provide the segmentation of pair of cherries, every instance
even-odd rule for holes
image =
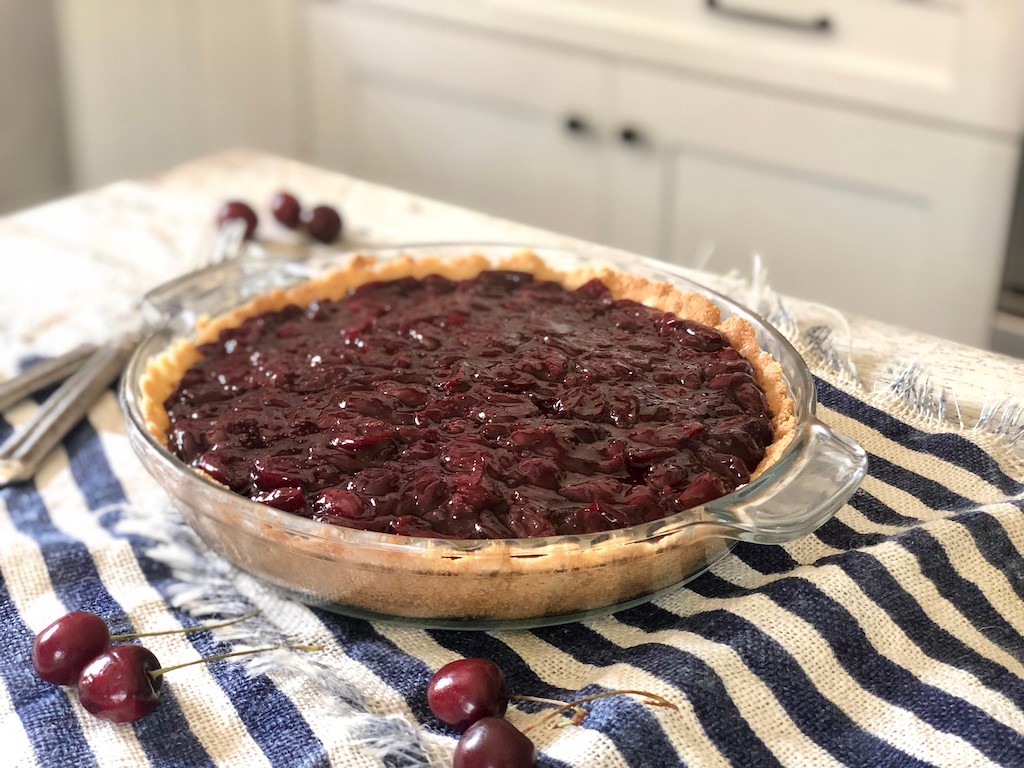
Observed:
[[[642,696],[647,704],[678,710],[676,706],[659,695],[644,691],[628,690],[608,690],[567,703],[544,698],[509,694],[504,673],[493,661],[479,658],[465,658],[451,662],[441,667],[431,678],[427,687],[427,704],[436,718],[462,732],[454,753],[453,768],[530,768],[536,762],[536,747],[526,732],[559,713],[573,711],[572,723],[579,725],[586,714],[582,704],[607,696],[630,694]],[[503,717],[511,700],[530,701],[556,706],[543,720],[521,731]]]
[[[333,243],[341,237],[343,230],[343,220],[337,209],[328,205],[318,205],[306,210],[292,193],[285,191],[280,191],[273,196],[270,202],[271,213],[278,222],[287,228],[295,230],[303,229],[314,241],[326,244]],[[258,223],[258,216],[253,208],[246,202],[239,200],[231,200],[224,203],[218,211],[216,219],[219,228],[227,221],[240,220],[245,222],[245,239],[250,239],[254,236]]]
[[[502,765],[511,768],[527,768],[534,765],[536,758],[536,747],[527,735],[503,718],[512,697],[508,691],[504,674],[500,668],[490,660],[478,658],[458,659],[445,665],[432,676],[427,688],[427,702],[432,712],[438,719],[460,731],[461,735],[454,753],[453,768],[481,768],[492,765]]]
[[[77,687],[79,698],[84,708],[97,717],[116,723],[134,722],[155,710],[163,687],[163,674],[176,669],[225,658],[274,649],[280,646],[227,653],[163,668],[153,653],[141,645],[121,641],[157,635],[200,631],[227,626],[252,617],[255,613],[216,623],[170,630],[112,635],[103,619],[97,615],[86,611],[74,611],[56,620],[39,633],[34,640],[31,653],[34,669],[40,678],[53,684]],[[319,650],[318,646],[286,646],[295,650]]]

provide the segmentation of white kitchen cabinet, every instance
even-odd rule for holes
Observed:
[[[205,153],[236,146],[247,146],[290,155],[296,153],[296,101],[294,97],[295,17],[293,0],[148,0],[144,3],[127,0],[61,0],[55,5],[62,69],[66,130],[73,182],[80,189],[117,179],[150,173]]]
[[[371,83],[361,83],[350,102],[354,110],[353,140],[360,153],[352,168],[356,174],[398,187],[592,240],[601,238],[602,176],[598,153],[591,142],[572,141],[546,122],[527,115],[479,109],[458,100],[433,97]]]
[[[412,26],[373,14],[349,13],[342,4],[312,3],[307,20],[313,158],[367,179],[592,240],[603,238],[602,212],[605,196],[604,146],[591,132],[588,115],[605,111],[610,71],[595,60],[505,41],[470,37],[437,25]]]
[[[460,5],[450,0],[421,13],[395,8],[402,2],[309,2],[305,4],[312,159],[382,182],[501,215],[684,264],[705,263],[711,270],[748,272],[755,252],[767,265],[770,283],[780,291],[983,347],[991,332],[1019,152],[1017,137],[907,119],[878,109],[853,109],[835,99],[813,99],[675,68],[652,66],[638,57],[600,55],[599,49],[552,45],[548,34],[501,33],[501,9],[489,5],[484,29],[479,8],[465,12],[475,23],[457,23],[432,10]],[[889,63],[907,77],[948,63],[946,47],[925,51],[892,45]],[[951,17],[933,8],[902,9],[896,30],[906,32],[920,18],[922,33],[949,42]],[[856,60],[863,76],[871,51],[856,49],[856,55],[829,54],[835,67]],[[749,29],[715,28],[722,20],[710,20],[714,34],[753,34]],[[587,130],[574,133],[564,127],[570,115],[584,121]],[[870,47],[886,43],[861,36],[853,41]]]
[[[1024,70],[1020,65],[1020,42],[1024,33],[1024,4],[1014,0],[695,0],[357,0],[319,0],[394,10],[408,16],[445,20],[463,29],[495,33],[603,55],[607,59],[650,64],[739,86],[885,111],[960,127],[1020,136],[1024,125]]]
[[[1015,142],[929,127],[880,115],[851,112],[826,104],[794,101],[765,93],[748,93],[643,67],[622,66],[616,70],[613,123],[631,127],[644,141],[613,165],[617,176],[609,186],[613,212],[624,211],[627,218],[614,226],[624,232],[635,216],[628,208],[637,198],[636,186],[646,183],[658,213],[650,229],[658,234],[654,252],[669,261],[687,264],[706,257],[709,270],[749,272],[753,253],[762,256],[770,284],[791,295],[953,339],[984,345],[991,332],[1019,153]]]

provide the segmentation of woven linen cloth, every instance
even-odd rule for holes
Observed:
[[[1023,766],[1024,752],[1024,468],[1019,410],[995,408],[970,429],[942,419],[935,388],[911,365],[882,388],[867,390],[828,353],[827,339],[781,314],[778,318],[815,370],[821,420],[858,441],[869,453],[869,476],[847,505],[814,533],[786,546],[739,544],[705,574],[653,602],[589,621],[531,630],[480,632],[422,629],[337,616],[289,600],[202,547],[131,452],[113,391],[97,403],[32,482],[0,490],[0,607],[5,635],[0,647],[0,766],[343,766],[395,768],[450,765],[457,734],[433,719],[424,691],[433,670],[458,657],[483,656],[500,664],[514,693],[565,700],[611,689],[642,689],[675,702],[679,711],[649,707],[635,696],[616,695],[591,702],[581,724],[531,729],[541,766],[587,768],[687,766]],[[68,610],[90,610],[104,617],[116,633],[198,625],[208,618],[240,616],[256,608],[260,615],[229,628],[145,639],[163,664],[176,664],[238,648],[295,643],[322,643],[321,653],[280,650],[171,672],[156,712],[131,725],[113,725],[85,713],[74,691],[43,682],[34,675],[29,655],[34,634]],[[514,701],[506,716],[521,729],[539,721],[550,708]],[[29,401],[7,411],[0,422],[2,438],[37,407]]]

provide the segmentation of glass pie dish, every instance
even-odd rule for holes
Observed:
[[[795,428],[790,443],[766,470],[728,495],[658,520],[612,531],[520,539],[452,539],[393,535],[322,523],[249,500],[185,465],[148,431],[141,404],[148,362],[182,339],[194,337],[199,319],[221,315],[260,295],[301,284],[347,262],[353,254],[337,252],[297,261],[250,257],[206,270],[174,286],[174,296],[161,296],[153,332],[135,349],[122,379],[120,395],[130,441],[140,459],[199,537],[240,569],[283,588],[302,601],[361,618],[463,628],[526,627],[570,621],[635,605],[684,584],[724,555],[738,540],[775,545],[804,537],[833,515],[850,497],[866,473],[866,457],[862,448],[816,419],[814,382],[802,358],[783,336],[753,312],[692,281],[673,266],[637,257],[600,260],[616,271],[666,283],[707,296],[720,308],[723,317],[740,316],[753,326],[759,346],[778,362],[793,405]],[[413,246],[359,251],[384,261],[406,255],[453,259],[476,253],[495,263],[526,247],[479,244]],[[592,264],[593,260],[571,252],[532,248],[545,263],[564,271]]]

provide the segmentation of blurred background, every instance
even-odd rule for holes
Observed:
[[[140,177],[205,154],[239,146],[265,150],[483,211],[690,266],[749,274],[755,253],[763,259],[770,283],[781,292],[935,335],[1024,357],[1024,210],[1017,191],[1024,126],[1024,3],[1011,0],[349,0],[0,0],[0,214],[124,178]]]

